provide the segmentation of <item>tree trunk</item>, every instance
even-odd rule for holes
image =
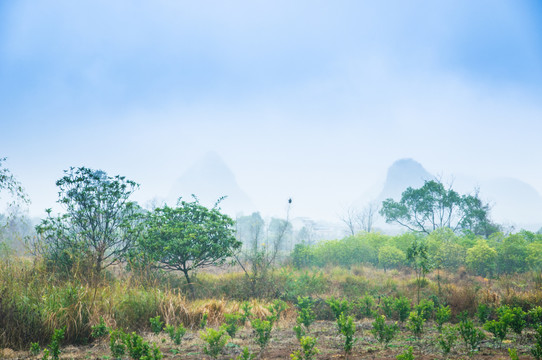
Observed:
[[[190,293],[190,297],[191,299],[195,299],[195,290],[188,273],[188,270],[182,270],[186,278]]]

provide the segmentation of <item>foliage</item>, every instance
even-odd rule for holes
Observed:
[[[394,299],[391,297],[387,296],[383,296],[380,300],[380,305],[379,303],[380,308],[385,316],[389,318],[393,317],[394,307]]]
[[[63,205],[66,211],[64,215],[53,217],[49,208],[47,217],[35,228],[39,239],[33,250],[49,260],[49,264],[64,266],[64,271],[71,271],[74,265],[86,263],[89,268],[91,276],[98,276],[103,269],[122,259],[134,241],[137,234],[135,224],[138,220],[140,211],[137,205],[128,200],[132,193],[138,188],[138,184],[121,176],[111,177],[101,170],[94,170],[82,167],[77,169],[73,167],[65,171],[65,176],[55,183],[59,188],[59,203]]]
[[[492,312],[492,308],[489,305],[482,303],[478,305],[477,312],[476,316],[477,314],[478,319],[482,324],[486,322],[489,318],[490,317]]]
[[[310,360],[314,359],[316,355],[320,352],[318,348],[316,348],[317,340],[316,338],[308,336],[304,336],[299,339],[301,350],[297,350],[292,354],[290,356],[292,360]]]
[[[124,355],[126,352],[126,346],[123,341],[124,333],[120,330],[110,330],[110,350],[112,355],[114,359],[121,359]]]
[[[308,329],[315,319],[314,311],[313,310],[314,300],[308,297],[298,297],[296,306],[297,306],[299,314],[297,321],[300,324],[302,324]]]
[[[430,320],[432,317],[434,312],[435,306],[434,302],[431,300],[425,299],[421,299],[419,303],[420,304],[418,304],[414,306],[414,310],[418,313],[418,315],[422,316],[425,321]]]
[[[394,246],[389,245],[385,245],[380,248],[378,254],[378,261],[379,265],[385,269],[391,269],[396,268],[400,266],[405,262],[406,258],[405,253],[401,250]]]
[[[251,321],[251,325],[256,333],[256,341],[260,347],[261,353],[265,349],[270,339],[273,323],[268,320],[263,320],[256,318]]]
[[[527,316],[529,326],[530,326],[536,329],[537,326],[542,323],[542,307],[538,306],[532,308],[528,311]]]
[[[535,336],[535,343],[533,347],[531,349],[531,353],[536,360],[541,360],[542,358],[542,325],[541,325],[536,329]]]
[[[187,331],[183,324],[180,324],[176,327],[172,325],[168,324],[165,328],[166,334],[167,332],[170,338],[176,345],[180,345],[183,338]]]
[[[132,360],[158,360],[162,358],[162,354],[156,344],[152,346],[141,337],[134,332],[128,334],[122,334],[122,341],[125,346],[128,353]]]
[[[36,356],[41,352],[41,350],[38,342],[32,342],[30,346],[30,350],[31,355]]]
[[[65,334],[65,329],[63,328],[61,329],[55,329],[55,330],[52,336],[50,344],[48,346],[49,351],[52,360],[58,360],[61,352],[60,347],[62,341],[63,341]]]
[[[414,360],[413,349],[412,345],[411,347],[410,345],[403,353],[396,356],[396,359],[399,360]]]
[[[427,250],[427,243],[416,238],[407,249],[407,259],[410,265],[414,270],[416,275],[417,295],[417,302],[420,303],[420,289],[424,286],[426,274],[431,270],[431,265]]]
[[[369,294],[365,294],[364,296],[359,299],[359,303],[358,303],[360,307],[362,317],[371,318],[374,314],[374,313],[373,309],[375,305],[375,301],[373,297]]]
[[[345,341],[343,347],[344,350],[347,355],[351,352],[354,344],[357,340],[354,336],[356,331],[356,327],[353,320],[352,316],[346,316],[343,312],[337,320],[338,328],[340,333],[345,337]]]
[[[203,313],[200,320],[199,325],[200,329],[204,329],[207,325],[208,315],[208,313]]]
[[[21,200],[27,203],[29,202],[28,196],[20,182],[18,181],[8,168],[1,164],[6,161],[7,158],[3,157],[4,158],[0,158],[0,192],[6,190],[13,198]]]
[[[502,319],[498,321],[496,320],[491,320],[485,323],[483,327],[494,336],[495,340],[499,342],[499,347],[501,347],[503,341],[507,334],[508,328],[508,324]]]
[[[284,301],[277,299],[273,301],[273,302],[268,308],[269,311],[271,315],[270,316],[269,320],[272,322],[277,322],[280,318],[281,313],[289,308],[289,306]]]
[[[224,317],[225,323],[222,325],[223,327],[231,338],[235,337],[239,327],[239,323],[241,318],[241,315],[237,313],[233,313],[235,314],[224,314]]]
[[[156,334],[158,334],[163,331],[164,322],[161,321],[159,315],[155,316],[157,317],[151,318],[149,319],[150,323],[152,332]]]
[[[236,359],[234,360],[254,360],[257,356],[258,355],[254,353],[250,353],[248,347],[243,347],[243,349],[240,355],[236,357]]]
[[[212,328],[208,328],[200,332],[200,336],[203,341],[206,342],[203,349],[204,353],[214,359],[216,359],[221,352],[223,351],[224,347],[230,338],[226,333],[225,329],[216,330]]]
[[[411,308],[411,301],[407,298],[403,296],[396,298],[393,306],[395,310],[397,315],[397,319],[401,322],[403,322],[408,318]]]
[[[102,338],[103,337],[108,334],[109,330],[104,321],[103,317],[100,317],[100,321],[98,324],[94,325],[91,327],[92,331],[91,336],[96,339]]]
[[[299,340],[304,336],[306,335],[306,329],[300,324],[296,324],[293,328],[293,330],[295,334],[297,339]]]
[[[240,321],[242,325],[246,325],[245,324],[253,315],[251,312],[252,307],[249,302],[245,301],[240,306],[242,311]]]
[[[477,350],[481,342],[485,337],[484,333],[482,331],[475,327],[474,323],[471,320],[465,319],[460,321],[458,329],[461,336],[465,344],[468,351],[472,352]]]
[[[383,314],[379,316],[376,316],[375,320],[372,324],[373,328],[371,332],[379,342],[379,343],[383,345],[387,348],[389,343],[394,338],[396,334],[399,330],[399,328],[396,322],[390,325],[386,325],[386,318]]]
[[[438,343],[442,351],[446,355],[450,352],[454,345],[457,340],[457,328],[451,325],[447,325],[442,328],[441,334],[440,332],[438,339]]]
[[[233,220],[228,216],[221,213],[217,207],[209,209],[202,205],[196,199],[192,202],[181,201],[177,208],[164,207],[155,209],[147,218],[145,222],[145,229],[138,245],[140,252],[144,252],[149,255],[154,265],[162,269],[172,271],[181,271],[184,275],[192,295],[194,297],[194,289],[189,273],[194,270],[208,266],[223,264],[242,244],[234,237]]]
[[[513,331],[518,335],[521,335],[522,332],[527,325],[526,318],[526,314],[521,307],[515,307],[507,311],[511,314],[511,318],[508,324]]]
[[[340,300],[333,297],[329,298],[331,299],[326,300],[326,302],[330,307],[336,319],[338,319],[340,315],[344,313],[347,314],[350,309],[350,304],[347,299]]]
[[[439,180],[428,180],[420,189],[407,188],[402,194],[401,199],[398,203],[392,199],[386,199],[382,204],[380,214],[385,218],[387,223],[396,223],[414,232],[422,232],[428,234],[437,229],[446,227],[455,232],[462,230],[468,230],[478,234],[486,234],[493,228],[489,218],[489,205],[483,203],[476,193],[472,195],[461,195],[449,187],[448,190]]]
[[[421,337],[424,331],[424,328],[425,320],[422,315],[420,315],[416,312],[411,312],[408,319],[406,326],[418,339],[421,339]]]
[[[508,351],[510,358],[510,360],[519,360],[519,357],[517,353],[517,349],[515,348],[509,348]]]
[[[496,269],[497,251],[493,248],[488,245],[486,239],[479,239],[475,246],[467,250],[466,263],[468,269],[473,273],[477,275],[488,277],[493,275]]]
[[[444,323],[450,320],[451,316],[451,311],[450,306],[441,306],[443,305],[439,306],[435,314],[435,322],[437,323],[438,331],[441,332]]]

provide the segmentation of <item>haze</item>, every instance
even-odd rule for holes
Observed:
[[[335,220],[342,209],[382,184],[389,166],[399,158],[414,158],[430,172],[450,177],[467,176],[482,181],[496,177],[514,177],[529,184],[542,194],[542,5],[536,0],[428,1],[274,1],[270,2],[250,1],[21,1],[0,3],[0,156],[8,156],[7,165],[24,185],[31,199],[30,214],[41,217],[45,208],[54,207],[58,195],[54,183],[70,165],[103,169],[111,175],[122,174],[142,185],[133,198],[143,204],[156,197],[166,198],[179,177],[210,152],[218,154],[235,176],[236,181],[258,209],[267,214],[283,215],[287,198],[293,197],[293,215]]]

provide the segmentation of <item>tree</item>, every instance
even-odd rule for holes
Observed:
[[[378,256],[378,261],[380,265],[384,268],[384,270],[388,269],[395,268],[403,264],[406,258],[404,252],[394,246],[388,245],[384,245],[379,249]]]
[[[483,276],[487,277],[492,275],[495,271],[496,267],[497,253],[495,249],[490,247],[485,239],[479,239],[475,246],[467,250],[466,263],[468,269],[477,275]]]
[[[446,188],[440,181],[432,180],[426,182],[421,188],[415,189],[408,187],[402,194],[401,200],[397,202],[392,199],[386,199],[382,204],[380,214],[385,218],[387,223],[396,223],[412,231],[428,234],[439,228],[448,227],[454,232],[463,231],[468,231],[486,236],[497,229],[489,219],[489,205],[483,203],[476,192],[472,195],[461,195],[450,188]]]
[[[145,222],[145,229],[138,245],[139,250],[146,253],[156,267],[170,271],[177,270],[184,274],[193,298],[195,292],[190,274],[194,270],[208,266],[222,264],[241,247],[241,242],[235,238],[233,220],[228,216],[221,213],[217,205],[211,209],[204,206],[196,199],[191,202],[180,201],[177,207],[173,208],[166,206],[156,209],[149,214]]]
[[[16,199],[20,200],[26,203],[30,202],[29,201],[28,196],[25,191],[21,184],[14,176],[9,169],[5,167],[2,163],[6,161],[7,158],[3,157],[5,158],[0,158],[0,193],[3,191],[8,191],[9,195]]]
[[[406,256],[411,266],[414,270],[416,275],[417,293],[417,301],[419,305],[420,299],[420,290],[422,286],[425,286],[425,276],[431,269],[431,265],[427,250],[427,245],[423,240],[415,239],[407,250]]]
[[[65,176],[55,183],[59,188],[59,203],[65,208],[66,213],[55,217],[51,215],[51,209],[47,210],[48,216],[36,228],[39,239],[36,250],[50,260],[68,260],[78,258],[88,263],[91,267],[91,275],[97,277],[92,280],[97,279],[103,269],[122,259],[124,255],[133,243],[137,233],[137,229],[134,225],[140,217],[141,211],[138,205],[128,200],[132,193],[138,188],[138,184],[119,175],[112,177],[108,176],[104,171],[91,169],[83,167],[65,170]]]

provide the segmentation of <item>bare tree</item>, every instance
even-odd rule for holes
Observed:
[[[345,210],[341,216],[340,214],[340,220],[345,224],[348,235],[355,235],[355,233],[359,231],[360,227],[360,212],[355,206],[350,206]]]
[[[378,203],[373,201],[366,205],[360,214],[359,218],[359,222],[362,229],[367,232],[372,232],[375,219],[375,217],[378,215],[379,207]]]

